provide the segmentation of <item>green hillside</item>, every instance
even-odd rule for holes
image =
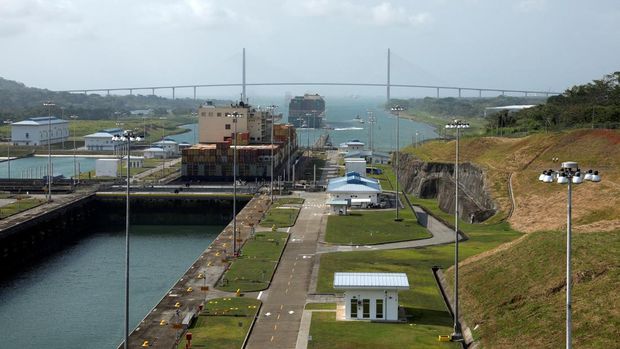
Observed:
[[[502,209],[498,218],[507,218],[512,228],[529,234],[504,246],[468,258],[461,262],[461,309],[467,323],[474,331],[474,337],[480,339],[483,348],[512,348],[516,347],[543,348],[556,348],[564,346],[565,296],[566,187],[558,184],[543,184],[537,179],[541,169],[559,168],[559,163],[551,161],[556,156],[562,161],[572,160],[579,162],[584,169],[591,167],[601,170],[603,180],[599,183],[586,183],[574,187],[573,194],[573,338],[575,347],[603,349],[617,347],[617,333],[620,326],[620,298],[616,295],[620,282],[620,166],[620,131],[604,129],[582,129],[561,132],[543,133],[521,138],[467,137],[461,142],[461,160],[475,163],[484,168],[491,193]],[[410,147],[406,151],[425,161],[453,162],[455,141],[433,141],[416,148]],[[516,204],[513,215],[506,217],[511,205],[508,193],[509,179],[511,175]],[[447,271],[448,282],[452,281],[452,269]]]

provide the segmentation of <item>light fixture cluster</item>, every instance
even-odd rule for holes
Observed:
[[[396,106],[391,107],[391,111],[394,113],[395,111],[396,113],[406,110],[403,106],[398,105],[394,105]]]
[[[584,174],[575,162],[563,162],[559,171],[554,171],[553,169],[545,170],[539,175],[539,181],[546,183],[551,183],[555,181],[559,184],[567,184],[571,182],[574,184],[581,184],[583,181],[600,182],[601,178],[599,172],[595,170],[590,169],[586,172]]]
[[[112,141],[123,141],[123,142],[128,140],[131,141],[141,141],[142,139],[141,137],[137,136],[132,132],[125,131],[122,135],[115,135],[112,137]]]
[[[448,129],[453,129],[457,128],[459,129],[468,128],[470,127],[469,123],[466,123],[460,120],[454,120],[454,121],[445,125],[445,128]]]

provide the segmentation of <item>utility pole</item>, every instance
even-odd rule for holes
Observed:
[[[388,105],[389,105],[391,97],[390,94],[390,84],[391,86],[390,79],[390,71],[391,57],[391,53],[389,48],[388,47],[387,54],[387,101]]]

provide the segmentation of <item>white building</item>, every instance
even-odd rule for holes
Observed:
[[[358,172],[349,172],[343,177],[334,178],[329,180],[326,191],[330,194],[330,200],[347,200],[350,204],[350,206],[356,206],[364,208],[371,204],[378,204],[378,194],[382,192],[381,186],[378,180],[361,176]]]
[[[118,169],[119,159],[97,159],[95,162],[95,177],[117,177],[118,173]]]
[[[398,291],[409,289],[408,279],[406,273],[371,273],[349,272],[336,272],[334,275],[334,288],[338,290],[343,290],[345,297],[345,319],[350,320],[373,320],[398,321]]]
[[[102,130],[98,132],[84,136],[85,146],[87,150],[96,151],[116,151],[121,148],[125,147],[126,142],[122,141],[114,141],[111,139],[115,136],[122,136],[124,131],[119,128],[108,129]]]
[[[66,141],[69,134],[68,125],[68,121],[51,116],[52,117],[32,117],[22,121],[11,123],[11,138],[13,145],[34,145],[34,146],[60,143]]]
[[[366,160],[363,158],[346,158],[344,159],[345,163],[345,173],[354,172],[356,172],[360,174],[366,174]]]
[[[364,143],[359,141],[360,140],[353,140],[351,141],[345,142],[340,144],[339,147],[339,151],[342,152],[359,151],[363,150],[363,149],[365,145]]]
[[[168,139],[163,139],[163,140],[153,143],[154,146],[163,149],[166,157],[175,157],[179,155],[179,147],[178,143],[172,140]]]
[[[160,147],[149,147],[143,151],[144,157],[148,159],[151,158],[158,159],[162,159],[165,157],[165,153],[163,149]]]
[[[364,158],[368,163],[373,164],[389,164],[391,158],[390,154],[375,151],[367,150],[362,150],[360,151],[349,151],[344,154],[344,159],[353,158]]]
[[[142,168],[144,163],[144,157],[138,156],[131,156],[130,159],[130,168]],[[122,157],[122,162],[121,167],[125,169],[126,171],[127,156]]]

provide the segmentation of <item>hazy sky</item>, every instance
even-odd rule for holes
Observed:
[[[620,69],[620,1],[536,0],[511,1],[493,0],[258,0],[0,0],[0,76],[25,83],[30,86],[60,89],[241,82],[241,49],[247,49],[247,82],[292,81],[326,81],[385,82],[386,48],[393,50],[392,81],[397,83],[459,85],[483,87],[548,90],[562,90],[576,83],[582,83]],[[354,93],[381,95],[384,89],[361,89],[350,90]],[[314,88],[275,88],[295,92]],[[415,94],[410,91],[396,91],[395,94]],[[269,90],[252,89],[258,94]]]

